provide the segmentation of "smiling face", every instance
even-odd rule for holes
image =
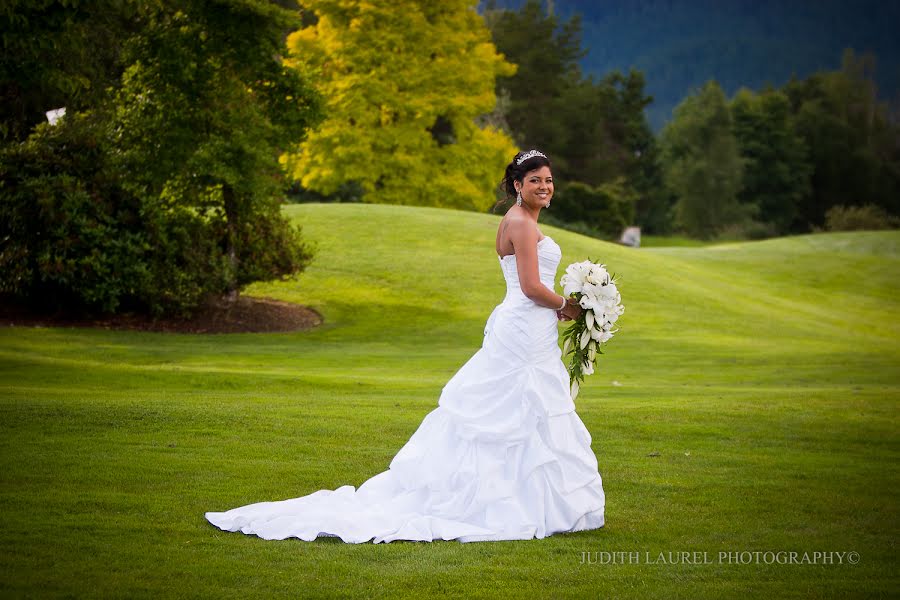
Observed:
[[[521,183],[516,182],[517,191],[521,192],[524,203],[531,207],[546,207],[550,202],[554,191],[552,175],[549,167],[543,166],[526,173]]]

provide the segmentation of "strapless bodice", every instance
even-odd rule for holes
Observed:
[[[551,237],[545,236],[538,242],[537,247],[539,274],[540,279],[543,284],[552,290],[558,266],[561,259],[561,249]],[[499,257],[501,267],[507,286],[507,299],[511,296],[524,296],[521,290],[517,268],[517,263],[515,254]]]

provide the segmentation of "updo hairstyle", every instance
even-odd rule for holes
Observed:
[[[544,166],[552,169],[550,160],[545,156],[539,154],[528,158],[518,165],[517,161],[528,152],[518,152],[510,163],[506,166],[504,178],[500,183],[500,187],[506,196],[505,201],[515,201],[517,193],[514,182],[523,182],[525,174],[533,170],[539,169]],[[503,204],[504,200],[501,200],[497,205]]]

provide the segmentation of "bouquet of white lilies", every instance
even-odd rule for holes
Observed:
[[[618,329],[610,329],[624,310],[614,276],[610,276],[603,264],[595,264],[589,260],[569,265],[560,281],[565,296],[572,296],[578,301],[583,310],[582,314],[566,331],[564,335],[563,357],[572,354],[571,361],[567,368],[570,377],[571,397],[575,399],[584,376],[593,374],[597,354],[601,354],[600,344],[607,342]]]

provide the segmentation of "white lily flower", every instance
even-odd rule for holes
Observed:
[[[579,390],[579,388],[578,381],[576,380],[572,382],[571,387],[570,394],[573,401],[577,397]]]
[[[585,310],[592,310],[596,312],[600,311],[602,307],[598,299],[594,296],[589,294],[584,294],[579,301],[579,305]]]
[[[585,329],[581,336],[580,341],[580,349],[584,349],[591,338],[591,329]]]
[[[600,286],[597,295],[602,297],[611,299],[617,297],[619,292],[614,284],[610,284],[606,285]]]
[[[585,313],[585,322],[588,329],[592,329],[594,325],[595,320],[594,316],[594,312],[591,310],[587,310]]]
[[[599,265],[593,265],[586,277],[586,281],[596,285],[603,285],[607,283],[609,278],[609,275],[605,268]]]
[[[582,285],[575,280],[570,278],[568,279],[564,276],[561,282],[563,287],[564,295],[569,296],[575,293],[582,291]]]
[[[585,375],[592,375],[594,372],[594,365],[592,361],[587,361],[582,363],[582,373]]]
[[[583,284],[588,271],[590,267],[590,263],[586,261],[579,263],[573,263],[567,267],[566,274],[573,280],[580,284]]]
[[[571,351],[572,339],[568,336],[565,341],[562,353],[564,356],[569,353],[570,349]]]

